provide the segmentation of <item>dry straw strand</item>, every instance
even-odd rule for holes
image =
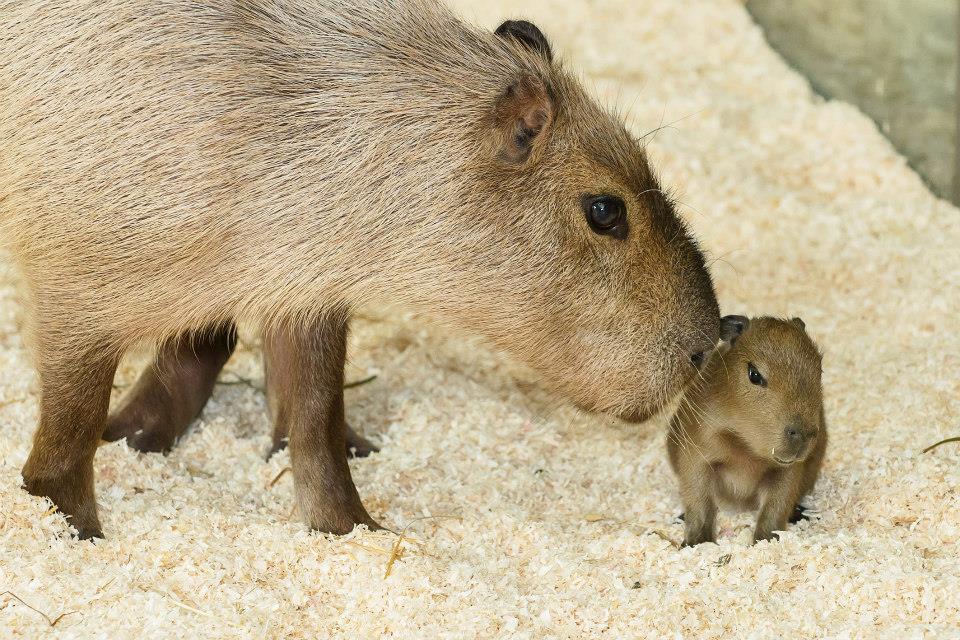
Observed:
[[[67,611],[60,614],[54,618],[50,618],[48,615],[24,601],[23,599],[12,591],[7,590],[0,593],[0,596],[8,595],[24,606],[28,608],[43,617],[50,627],[56,626],[61,620],[67,616],[77,613],[76,611]]]
[[[929,446],[923,449],[921,453],[926,453],[935,449],[944,444],[954,442],[960,442],[960,436],[957,436],[944,439]]]

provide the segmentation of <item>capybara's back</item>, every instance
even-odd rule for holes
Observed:
[[[0,200],[5,231],[33,287],[58,291],[56,309],[67,321],[92,312],[126,338],[169,336],[175,323],[186,327],[239,314],[259,319],[315,309],[318,298],[390,297],[444,274],[417,273],[415,282],[400,272],[412,258],[410,236],[430,235],[431,217],[463,197],[463,185],[447,181],[473,159],[468,131],[483,119],[482,96],[494,90],[492,76],[477,69],[499,64],[489,45],[432,3],[373,1],[351,6],[311,1],[265,3],[222,0],[117,0],[21,1],[0,3],[4,26],[0,46]],[[452,42],[439,42],[423,34],[440,31],[451,36]],[[106,317],[98,306],[111,300]],[[371,268],[390,274],[371,277]]]
[[[51,497],[83,533],[100,533],[93,502],[92,457],[105,420],[116,357],[135,341],[182,339],[241,320],[264,327],[274,353],[288,354],[303,375],[286,378],[293,389],[336,388],[334,376],[312,384],[306,371],[336,371],[350,308],[380,300],[422,310],[457,330],[480,336],[538,371],[546,383],[581,406],[634,419],[645,418],[679,390],[718,336],[718,309],[703,257],[652,174],[643,147],[556,62],[544,35],[529,22],[507,21],[494,33],[467,26],[433,0],[0,0],[0,232],[24,275],[42,390],[40,428],[23,476],[28,490]],[[318,529],[339,530],[363,517],[329,506],[301,510]],[[343,424],[340,396],[315,406],[326,422],[296,414],[304,424]],[[298,439],[290,434],[295,479],[334,477],[301,471],[301,446],[319,446],[317,437]],[[300,500],[328,500],[331,489],[299,490]],[[350,477],[340,444],[336,455],[337,478]]]

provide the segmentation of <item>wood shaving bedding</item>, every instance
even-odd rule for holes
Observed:
[[[119,442],[101,447],[96,458],[98,500],[107,539],[95,544],[72,541],[62,516],[18,488],[37,414],[36,381],[20,330],[24,320],[9,267],[0,274],[0,541],[0,637],[129,638],[285,638],[960,637],[960,447],[951,442],[922,455],[922,448],[960,433],[960,211],[932,196],[870,121],[850,105],[822,100],[773,53],[738,1],[596,0],[467,3],[456,3],[463,14],[491,28],[507,17],[527,17],[542,27],[558,53],[610,104],[625,111],[636,134],[648,134],[650,156],[709,253],[722,307],[725,313],[800,315],[825,353],[824,385],[831,440],[822,479],[811,502],[819,517],[790,529],[780,542],[749,546],[749,515],[722,515],[720,544],[680,550],[679,500],[665,457],[663,419],[635,427],[578,412],[539,390],[524,371],[466,340],[434,330],[425,319],[369,310],[355,323],[347,379],[378,378],[346,392],[350,423],[382,445],[382,453],[350,463],[361,495],[373,516],[397,532],[420,517],[403,535],[359,529],[339,539],[311,533],[294,517],[288,453],[263,461],[270,443],[258,351],[245,345],[229,364],[225,379],[252,383],[219,385],[201,418],[169,456],[138,455]],[[130,384],[141,356],[122,366],[117,384]]]

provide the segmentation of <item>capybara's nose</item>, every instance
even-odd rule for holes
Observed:
[[[788,426],[784,430],[785,440],[792,445],[800,445],[808,438],[799,424],[793,424]]]
[[[689,355],[690,361],[697,370],[701,369],[708,360],[710,352],[715,348],[716,344],[715,339],[711,340],[707,338],[705,332],[704,336],[692,341],[686,345],[686,351]]]

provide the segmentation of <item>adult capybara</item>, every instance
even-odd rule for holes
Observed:
[[[553,59],[549,45],[536,26],[510,21],[493,33],[468,26],[430,0],[0,0],[0,227],[25,282],[41,390],[39,428],[22,476],[29,492],[50,497],[83,537],[102,534],[95,507],[92,459],[106,426],[109,394],[118,358],[133,343],[155,340],[166,352],[197,354],[182,366],[158,359],[107,436],[122,437],[131,417],[178,424],[193,418],[231,347],[234,320],[263,327],[271,406],[280,433],[288,434],[299,509],[313,528],[339,533],[372,521],[359,500],[347,466],[341,385],[348,316],[358,306],[382,302],[424,311],[456,330],[479,336],[541,373],[546,383],[583,407],[641,420],[677,393],[718,337],[719,311],[702,255],[655,179],[641,145]]]

